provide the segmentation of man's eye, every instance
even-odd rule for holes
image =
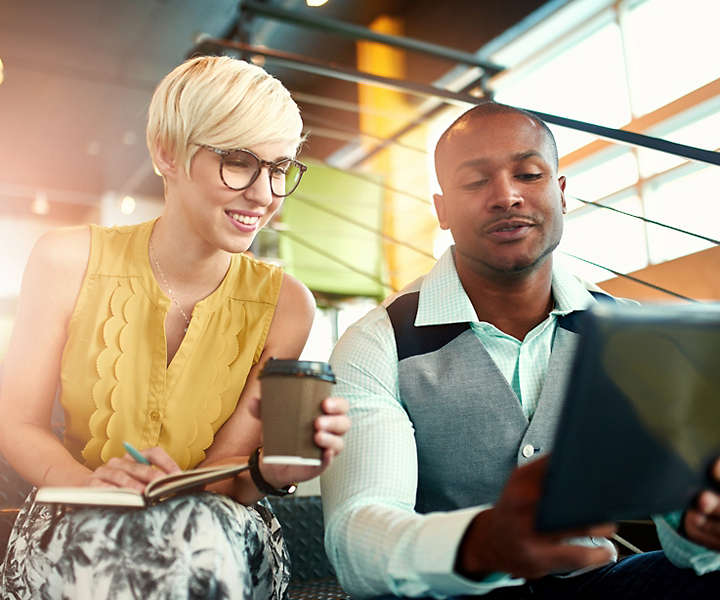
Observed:
[[[479,179],[465,183],[460,186],[464,189],[469,190],[475,189],[481,187],[487,183],[488,179]]]
[[[542,173],[523,173],[516,175],[517,178],[522,180],[529,181],[540,179],[542,177]]]
[[[287,173],[287,169],[285,168],[279,167],[275,167],[272,171],[272,176],[276,178],[283,178],[285,177]]]

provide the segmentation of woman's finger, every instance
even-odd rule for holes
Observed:
[[[111,467],[109,464],[98,468],[94,473],[94,479],[99,480],[105,484],[109,484],[115,487],[125,487],[135,489],[139,491],[143,491],[147,482],[140,481],[130,475],[126,472],[120,469]]]
[[[180,472],[181,470],[177,464],[167,453],[162,447],[154,447],[143,451],[142,453],[151,463],[156,469],[151,480],[155,479],[164,474],[168,474]],[[158,474],[158,470],[163,471]]]
[[[328,397],[323,400],[322,405],[321,404],[324,413],[329,415],[346,414],[349,410],[349,403],[345,398],[339,397]]]
[[[318,417],[315,421],[315,427],[317,431],[324,431],[339,435],[343,435],[350,429],[351,423],[350,419],[345,415],[341,415],[333,416],[325,415]]]
[[[254,418],[259,419],[261,418],[261,411],[260,404],[261,400],[259,396],[252,396],[248,398],[247,407],[248,411]]]
[[[122,458],[112,458],[106,463],[105,467],[111,469],[123,472],[132,478],[143,483],[148,483],[157,477],[158,470],[151,465],[144,465],[139,463],[126,453]]]
[[[344,443],[343,438],[337,435],[323,431],[317,431],[313,438],[316,445],[325,450],[332,450],[334,454],[339,454],[344,447]]]

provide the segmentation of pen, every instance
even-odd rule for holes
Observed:
[[[124,441],[123,444],[129,455],[131,456],[138,462],[145,465],[151,465],[150,461],[144,456],[134,447],[128,442]]]

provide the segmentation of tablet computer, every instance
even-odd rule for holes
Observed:
[[[553,531],[591,524],[638,518],[685,508],[702,489],[713,485],[709,471],[714,458],[720,456],[720,304],[634,306],[613,302],[602,302],[580,315],[580,337],[571,372],[536,519],[537,528],[542,531]]]

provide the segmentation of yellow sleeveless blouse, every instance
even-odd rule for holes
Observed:
[[[64,444],[75,458],[92,469],[125,452],[122,443],[125,439],[140,449],[161,445],[182,469],[192,468],[204,459],[206,449],[212,444],[216,432],[234,412],[249,371],[261,355],[278,298],[283,270],[241,254],[233,255],[226,277],[215,291],[195,305],[188,331],[170,365],[166,364],[165,318],[171,303],[154,278],[148,258],[148,242],[155,220],[138,225],[108,228],[91,225],[91,246],[88,268],[70,323],[61,365],[61,403],[64,409],[66,427]]]

